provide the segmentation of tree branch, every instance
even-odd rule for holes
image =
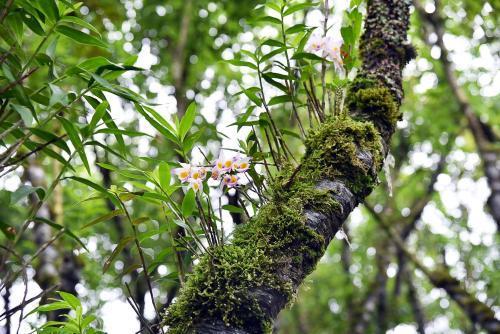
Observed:
[[[408,59],[414,55],[414,50],[406,46],[406,35],[409,19],[409,1],[393,0],[373,0],[369,2],[365,33],[361,43],[364,64],[360,75],[351,86],[346,104],[351,116],[330,119],[310,133],[306,141],[306,153],[302,160],[303,166],[286,189],[282,187],[292,171],[286,169],[276,177],[277,183],[271,191],[271,199],[251,221],[236,230],[231,244],[213,248],[210,255],[202,257],[193,274],[183,288],[177,301],[168,309],[165,321],[171,333],[261,333],[269,329],[273,320],[292,298],[298,287],[323,255],[326,248],[349,214],[371,191],[377,182],[377,174],[380,169],[399,115],[399,106],[403,97],[401,72]]]

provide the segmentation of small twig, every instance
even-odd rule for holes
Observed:
[[[2,94],[6,92],[17,85],[21,83],[27,78],[32,75],[32,74],[38,70],[38,67],[34,67],[34,68],[30,70],[30,71],[23,75],[15,81],[10,83],[2,88],[1,90],[0,88],[0,94]]]

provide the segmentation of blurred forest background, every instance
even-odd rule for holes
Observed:
[[[85,319],[86,333],[149,333],[144,324],[158,324],[160,315],[172,302],[197,257],[174,241],[189,228],[171,217],[161,196],[151,191],[154,174],[187,217],[196,213],[168,175],[178,161],[199,164],[217,159],[220,149],[238,150],[253,158],[251,177],[257,181],[265,172],[248,138],[266,136],[258,117],[254,90],[240,92],[258,81],[252,67],[239,61],[242,49],[251,54],[264,39],[277,37],[281,29],[268,19],[262,21],[258,1],[154,0],[87,0],[80,4],[63,1],[0,0],[0,333],[28,333],[72,309],[71,317]],[[292,307],[283,311],[274,325],[275,333],[482,333],[481,312],[500,314],[500,270],[498,240],[500,224],[500,74],[499,3],[495,0],[421,0],[413,5],[410,38],[419,55],[405,69],[403,113],[378,187],[353,214],[299,292]],[[271,112],[292,156],[300,157],[304,151],[300,124],[291,115],[290,99],[276,99]],[[241,208],[243,195],[233,191],[213,197],[214,211],[221,214],[228,237],[236,224],[243,224],[257,207]],[[324,1],[300,6],[284,20],[291,34],[307,34],[307,28],[324,26]],[[355,21],[347,12],[365,13],[364,1],[330,1],[329,23],[334,31]],[[485,307],[480,312],[458,302],[437,285],[436,274],[456,278],[475,300]],[[273,97],[281,79],[289,83],[291,79],[267,76],[262,90]],[[54,305],[51,298],[62,298],[71,306],[36,308],[40,305]],[[267,43],[264,54],[280,45]]]

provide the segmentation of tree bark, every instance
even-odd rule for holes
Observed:
[[[277,315],[292,299],[299,285],[312,270],[349,214],[371,191],[377,182],[377,175],[387,151],[388,143],[400,116],[399,107],[403,96],[401,72],[404,66],[414,55],[414,50],[406,44],[409,15],[409,1],[395,0],[373,0],[368,2],[368,16],[366,20],[366,30],[360,43],[364,61],[361,73],[350,88],[346,103],[350,116],[331,118],[310,133],[306,141],[306,152],[299,171],[283,170],[276,178],[281,181],[271,191],[271,198],[260,210],[256,217],[236,230],[231,244],[213,248],[210,254],[202,258],[176,301],[167,311],[165,322],[171,333],[260,333],[268,331]]]

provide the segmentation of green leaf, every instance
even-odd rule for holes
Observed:
[[[261,43],[261,47],[262,45],[266,45],[274,47],[285,47],[285,44],[284,46],[283,42],[272,39],[268,39]]]
[[[96,316],[92,315],[87,315],[89,316],[84,317],[81,323],[81,327],[84,329],[86,329],[95,319],[96,321]],[[90,332],[89,334],[91,334]]]
[[[128,136],[130,137],[147,136],[151,137],[150,135],[145,133],[136,131],[120,129],[112,129],[106,128],[108,129],[100,129],[94,133],[118,134]]]
[[[300,60],[301,59],[305,59],[314,60],[323,61],[324,59],[314,54],[306,52],[298,52],[293,55],[292,59]]]
[[[32,113],[30,109],[24,106],[15,104],[10,104],[11,107],[19,114],[25,125],[26,126],[31,126],[33,122],[33,118]]]
[[[45,191],[43,188],[39,187],[34,187],[26,185],[21,185],[16,191],[11,194],[11,203],[14,204],[21,200],[23,198],[33,193],[37,193],[39,200],[43,200],[45,196]]]
[[[133,226],[134,225],[138,225],[147,221],[151,219],[148,217],[141,217],[139,218],[138,218],[132,221]]]
[[[22,17],[24,23],[36,34],[40,36],[44,36],[45,32],[37,18],[31,14],[27,13],[25,13]]]
[[[74,146],[82,161],[89,175],[91,175],[91,172],[87,157],[80,137],[77,129],[73,123],[62,117],[58,117],[59,122],[60,121]]]
[[[350,26],[346,27],[342,27],[341,30],[341,34],[344,41],[344,43],[348,44],[349,45],[353,45],[355,41],[354,36],[353,28]]]
[[[286,28],[285,34],[289,34],[288,35],[297,33],[302,32],[307,30],[307,26],[304,24],[297,24],[293,26],[287,29]]]
[[[244,211],[241,207],[233,206],[235,205],[231,205],[227,204],[229,205],[224,205],[223,204],[222,209],[233,213],[243,213]]]
[[[108,101],[104,101],[96,108],[88,127],[90,134],[92,134],[94,129],[96,128],[97,124],[103,117],[109,105]]]
[[[156,120],[159,118],[152,113],[153,109],[145,107],[144,108],[140,105],[137,102],[135,105],[137,110],[140,114],[144,116],[149,123],[151,125],[169,140],[179,145],[180,145],[180,143],[173,131],[174,130],[170,130],[167,126],[161,125],[165,123]],[[153,116],[149,115],[150,112]],[[162,117],[160,116],[158,115],[158,117]],[[147,110],[148,112],[145,111]]]
[[[69,293],[61,291],[58,291],[58,293],[64,301],[65,301],[70,305],[72,309],[76,310],[79,307],[81,307],[81,303],[79,299],[75,296]]]
[[[234,59],[230,59],[232,60],[227,60],[226,62],[234,66],[243,67],[247,67],[256,70],[258,69],[256,65],[252,63],[251,62]]]
[[[127,237],[122,238],[118,244],[112,252],[111,256],[106,260],[103,266],[103,273],[105,273],[116,258],[122,251],[125,247],[134,240],[134,237],[130,236],[125,236]]]
[[[42,12],[44,14],[52,21],[55,22],[59,19],[59,11],[57,5],[54,0],[38,0],[38,2],[33,2],[38,4],[37,8],[38,7]]]
[[[258,106],[260,107],[262,104],[262,100],[254,93],[249,89],[243,89],[244,94],[254,103]]]
[[[261,58],[261,62],[264,62],[278,54],[279,54],[285,51],[286,49],[287,48],[283,47],[274,50],[262,56],[264,57]]]
[[[63,301],[58,301],[48,304],[42,305],[38,307],[30,313],[41,312],[48,312],[63,309],[71,309],[71,307],[67,302]]]
[[[282,84],[275,80],[270,76],[266,73],[262,76],[265,81],[279,89],[285,93],[288,93],[288,91],[287,87],[283,84]]]
[[[69,68],[66,73],[70,75],[71,75],[82,72],[83,71],[91,72],[97,70],[98,68],[103,66],[113,64],[109,60],[104,57],[100,56],[95,57],[89,58],[81,62],[75,67]]]
[[[78,43],[96,46],[102,48],[107,49],[108,45],[103,41],[95,37],[83,32],[67,26],[63,25],[59,25],[54,29],[59,33],[65,36],[70,38]]]
[[[279,96],[276,96],[270,99],[270,100],[268,103],[269,106],[280,104],[293,101],[292,100],[292,98],[288,95],[283,95]]]
[[[160,184],[163,189],[167,189],[170,185],[171,174],[169,165],[165,162],[161,162],[158,169],[159,179]]]
[[[29,128],[29,129],[34,135],[39,137],[47,141],[47,142],[51,141],[53,144],[67,152],[69,155],[71,152],[68,146],[65,142],[65,141],[59,138],[59,137],[52,133],[38,128]]]
[[[60,22],[69,22],[88,29],[93,32],[100,36],[100,33],[98,29],[96,29],[96,27],[88,22],[76,16],[65,16],[61,18]]]
[[[114,217],[117,216],[121,215],[125,212],[121,209],[116,209],[103,215],[95,219],[89,223],[83,226],[82,229],[85,229],[89,227],[97,224],[101,222],[109,220]]]
[[[189,189],[184,198],[182,203],[181,210],[184,217],[186,218],[190,217],[194,210],[196,206],[195,199],[195,194],[193,190]]]
[[[294,13],[298,11],[306,9],[317,5],[319,3],[311,3],[305,2],[307,3],[303,3],[290,6],[284,11],[283,16],[285,17]]]
[[[114,198],[106,189],[99,185],[89,180],[76,176],[70,176],[69,179],[72,179],[78,182],[86,185],[111,198]],[[119,204],[115,202],[115,206],[117,204]]]
[[[298,139],[302,139],[301,136],[297,133],[290,130],[284,129],[280,129],[280,131],[283,135],[284,134],[294,137]]]
[[[282,23],[280,19],[270,16],[263,16],[255,19],[255,22],[263,22],[270,23],[274,24],[281,25],[281,22]]]
[[[182,141],[192,125],[196,114],[196,106],[195,102],[192,102],[188,107],[184,115],[181,120],[178,132],[180,140]]]
[[[107,169],[111,171],[116,171],[118,168],[110,164],[104,163],[99,162],[98,164],[97,162],[97,165],[105,169]]]

